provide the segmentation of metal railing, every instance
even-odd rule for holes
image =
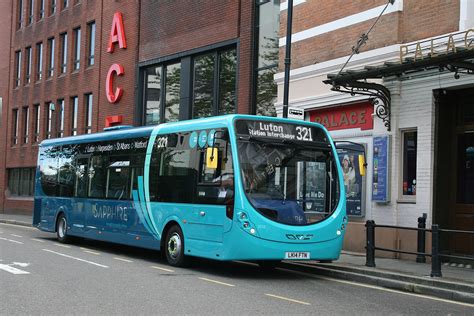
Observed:
[[[426,228],[426,214],[423,214],[423,216],[418,218],[418,227],[409,227],[386,225],[378,225],[372,220],[368,220],[366,223],[366,232],[367,236],[366,245],[366,266],[371,267],[375,267],[375,250],[398,253],[403,254],[416,255],[416,262],[422,263],[426,263],[426,256],[431,257],[431,277],[442,277],[441,266],[441,258],[448,258],[464,260],[474,260],[474,257],[445,254],[441,253],[440,248],[440,233],[465,234],[474,235],[474,231],[455,230],[445,229],[440,229],[438,224],[432,224],[431,230]],[[375,228],[384,228],[417,231],[417,251],[415,252],[379,247],[375,245]],[[432,233],[432,245],[431,253],[425,253],[426,232]]]

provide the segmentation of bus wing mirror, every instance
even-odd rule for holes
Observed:
[[[209,147],[208,149],[207,147],[206,158],[206,167],[210,169],[217,169],[218,163],[218,149],[213,147]]]

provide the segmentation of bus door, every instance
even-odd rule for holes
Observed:
[[[195,204],[193,208],[193,219],[196,224],[196,229],[194,233],[198,239],[216,242],[222,242],[224,233],[230,230],[232,223],[232,219],[228,217],[228,207],[233,208],[234,196],[234,176],[230,146],[227,141],[216,140],[216,146],[207,148],[199,152],[199,168],[198,181],[196,189]]]
[[[89,182],[89,156],[78,156],[75,164],[76,168],[74,193],[75,199],[75,203],[73,203],[72,211],[70,215],[71,230],[78,232],[83,233],[85,229],[86,208],[87,198],[87,194]]]

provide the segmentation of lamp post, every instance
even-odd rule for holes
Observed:
[[[286,118],[288,117],[289,89],[289,86],[291,58],[291,46],[292,24],[293,4],[293,0],[288,0],[287,17],[287,23],[286,42],[285,65],[284,89],[283,104],[283,117]]]

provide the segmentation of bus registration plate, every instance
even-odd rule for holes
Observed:
[[[285,252],[285,259],[295,260],[296,259],[310,259],[310,252]]]

